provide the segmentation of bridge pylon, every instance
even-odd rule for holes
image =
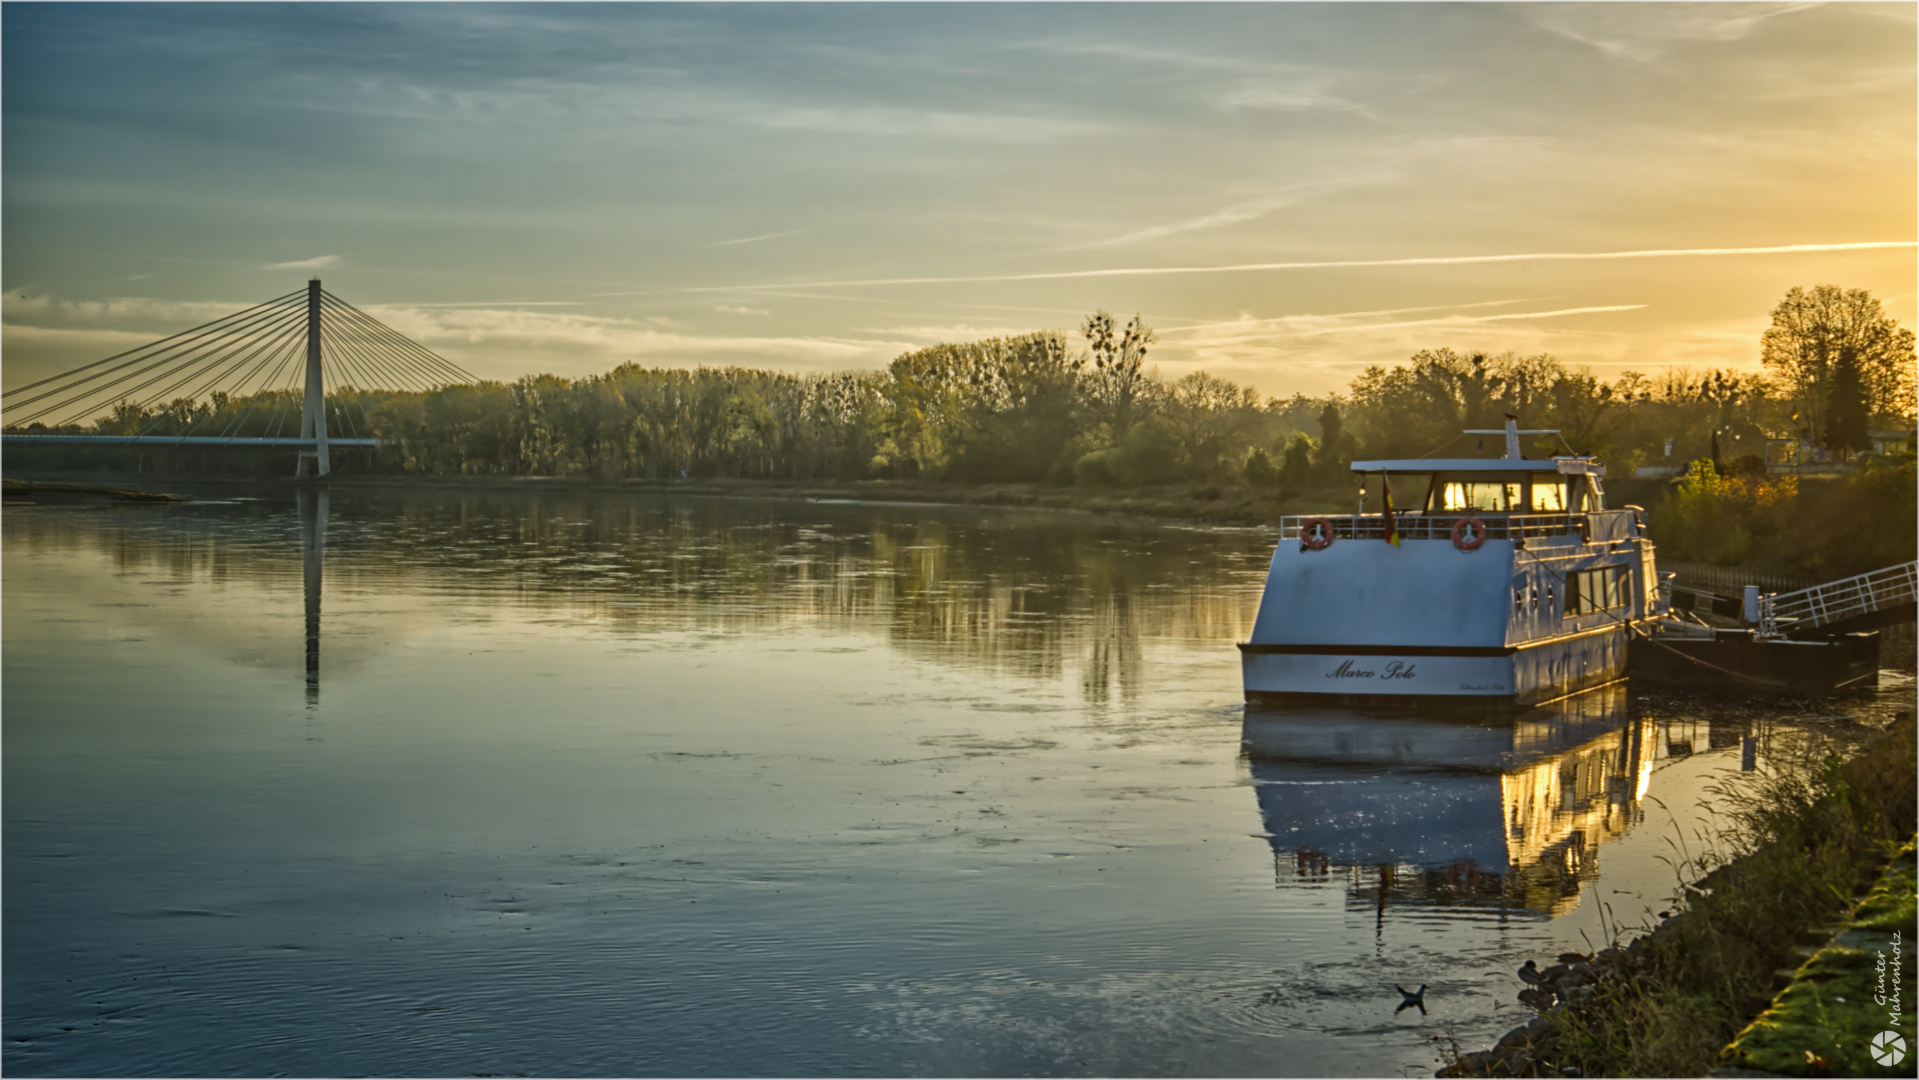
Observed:
[[[325,392],[322,361],[321,280],[317,277],[309,280],[308,285],[305,385],[300,438],[313,441],[313,449],[299,451],[296,477],[309,476],[309,463],[315,468],[318,478],[330,475],[330,460],[326,427]]]

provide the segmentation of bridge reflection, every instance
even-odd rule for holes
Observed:
[[[306,697],[309,709],[318,706],[320,680],[320,633],[326,533],[330,510],[328,489],[324,486],[302,486],[297,492],[303,576],[305,631],[305,675]]]
[[[1556,915],[1574,905],[1583,885],[1597,874],[1600,847],[1623,836],[1643,819],[1641,804],[1657,760],[1742,742],[1741,768],[1756,768],[1758,740],[1747,722],[1671,722],[1634,715],[1624,685],[1597,690],[1508,719],[1405,715],[1351,710],[1247,710],[1242,742],[1280,883],[1345,878],[1350,902],[1374,906],[1381,921],[1390,905],[1459,905]]]

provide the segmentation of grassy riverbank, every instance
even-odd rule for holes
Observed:
[[[1905,988],[1914,968],[1914,931],[1919,908],[1915,903],[1915,844],[1908,843],[1843,929],[1798,970],[1793,981],[1721,1056],[1723,1076],[1756,1072],[1792,1076],[1862,1076],[1911,1074],[1910,1054],[1916,1042],[1912,994]],[[1908,1060],[1901,1067],[1880,1065],[1873,1057],[1874,1042],[1890,1030],[1904,1040]]]
[[[1464,1056],[1441,1075],[1701,1076],[1719,1064],[1721,1051],[1772,1002],[1783,978],[1859,913],[1861,900],[1915,829],[1914,715],[1908,709],[1885,730],[1873,733],[1843,762],[1830,746],[1809,751],[1807,759],[1732,797],[1734,811],[1711,851],[1683,857],[1677,868],[1686,884],[1674,915],[1657,930],[1621,948],[1608,949],[1557,990],[1563,1005],[1547,1006],[1525,1035],[1504,1040],[1496,1052]]]

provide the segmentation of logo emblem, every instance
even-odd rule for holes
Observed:
[[[1895,1066],[1903,1062],[1906,1056],[1906,1046],[1903,1037],[1895,1031],[1887,1030],[1880,1033],[1871,1041],[1871,1052],[1875,1062],[1882,1066]]]

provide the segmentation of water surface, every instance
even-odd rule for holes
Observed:
[[[1433,1070],[1436,1034],[1476,1045],[1519,1021],[1512,969],[1663,908],[1706,787],[1765,764],[1807,724],[1854,721],[1891,707],[1874,694],[1791,707],[1713,704],[1614,689],[1508,721],[1244,709],[1233,643],[1247,636],[1273,539],[1266,531],[1182,528],[1083,515],[944,507],[339,488],[143,508],[11,508],[4,517],[4,1067],[13,1074],[1054,1075],[1409,1075]],[[1394,984],[1429,984],[1428,1012],[1396,1011]]]

